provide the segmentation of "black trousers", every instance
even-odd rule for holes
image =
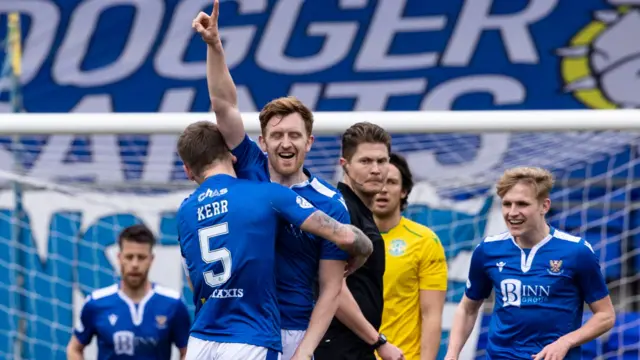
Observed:
[[[339,333],[333,334],[327,333],[318,346],[314,354],[314,360],[376,360],[375,353],[371,346],[364,342],[354,334],[350,332],[346,333]]]

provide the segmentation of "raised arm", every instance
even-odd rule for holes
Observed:
[[[216,117],[217,124],[229,148],[233,149],[241,143],[245,135],[244,125],[237,104],[237,91],[231,75],[226,64],[224,52],[218,26],[219,10],[219,0],[214,0],[213,10],[210,16],[201,11],[193,21],[192,26],[201,36],[207,45],[206,74],[211,105]]]

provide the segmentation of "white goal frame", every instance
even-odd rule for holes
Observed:
[[[528,111],[520,110],[498,111],[420,111],[398,112],[314,112],[314,134],[339,134],[351,124],[363,121],[375,123],[391,133],[496,132],[530,131],[534,132],[630,130],[640,130],[640,110],[632,109],[623,110],[546,110]],[[215,121],[215,115],[211,113],[48,113],[12,113],[0,115],[0,135],[31,134],[160,134],[176,134],[182,132],[186,126],[196,121],[207,120]],[[260,133],[258,113],[250,112],[242,114],[246,132],[251,133]]]

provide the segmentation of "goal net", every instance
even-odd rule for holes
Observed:
[[[185,180],[175,149],[177,136],[190,114],[172,114],[176,122],[172,128],[150,127],[146,134],[134,133],[124,127],[116,134],[106,134],[97,127],[89,131],[80,126],[74,131],[43,135],[29,122],[0,121],[0,213],[0,342],[0,357],[19,359],[64,359],[66,346],[85,294],[114,283],[118,275],[116,240],[120,229],[142,221],[158,235],[155,261],[151,271],[152,280],[183,292],[186,303],[192,308],[190,291],[184,281],[176,235],[175,212],[181,201],[194,187]],[[443,320],[443,332],[440,359],[444,354],[454,309],[463,294],[471,252],[482,237],[504,231],[499,202],[494,193],[494,183],[506,168],[521,165],[541,166],[553,171],[556,177],[549,220],[551,225],[587,239],[593,245],[611,290],[618,315],[616,325],[611,332],[583,347],[584,358],[637,359],[640,346],[640,317],[638,312],[639,226],[637,179],[640,175],[638,152],[640,133],[627,131],[548,131],[512,132],[508,126],[502,131],[470,132],[458,127],[447,133],[447,126],[433,123],[454,124],[454,119],[445,114],[413,113],[426,125],[410,130],[403,114],[388,113],[375,115],[393,134],[393,150],[406,156],[417,183],[410,197],[406,216],[432,228],[445,246],[449,269],[449,286]],[[341,175],[337,162],[340,150],[339,132],[365,115],[320,114],[317,121],[320,131],[305,163],[311,172],[335,183]],[[483,354],[492,301],[488,301],[461,359],[472,359]],[[99,115],[105,125],[113,124],[125,115]],[[86,122],[97,120],[96,115],[69,114]],[[322,126],[324,118],[344,126],[331,129]],[[488,111],[480,121],[490,122],[497,114]],[[13,137],[3,124],[17,125],[12,131],[23,135]],[[91,345],[86,358],[95,358],[95,345]],[[149,114],[150,124],[164,116]],[[47,126],[71,129],[60,122]],[[579,117],[586,113],[575,112],[572,116]],[[602,121],[616,121],[605,116]]]

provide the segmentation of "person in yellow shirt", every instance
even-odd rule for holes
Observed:
[[[442,315],[447,287],[447,265],[444,250],[437,235],[427,227],[410,220],[402,215],[402,211],[406,208],[408,196],[413,186],[412,175],[405,159],[397,154],[391,154],[388,175],[384,189],[374,197],[373,211],[375,220],[384,240],[386,251],[386,268],[383,279],[384,293],[384,307],[380,332],[391,342],[401,349],[404,353],[406,360],[431,360],[436,359],[440,344]]]

